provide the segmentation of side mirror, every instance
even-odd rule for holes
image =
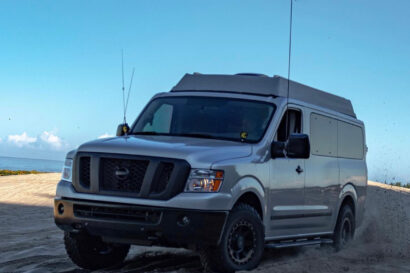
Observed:
[[[286,156],[289,158],[309,158],[310,154],[310,144],[308,135],[304,134],[291,134],[286,144]]]
[[[122,136],[129,133],[130,129],[129,125],[126,123],[118,125],[117,129],[116,136]]]
[[[271,143],[271,158],[280,158],[285,157],[285,152],[284,154],[285,146],[285,142],[275,141]]]

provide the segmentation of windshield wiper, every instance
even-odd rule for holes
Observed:
[[[131,135],[157,135],[160,134],[154,131],[148,131],[144,132],[140,131],[142,132],[132,132]]]
[[[194,133],[184,133],[182,134],[173,134],[176,136],[192,137],[203,138],[208,138],[210,139],[215,138],[211,135],[206,134]]]
[[[191,137],[202,138],[206,138],[210,139],[214,138],[212,135],[196,133],[192,133],[174,134],[168,134],[160,133],[153,131],[141,131],[139,132],[133,132],[129,135],[163,135],[174,136]]]

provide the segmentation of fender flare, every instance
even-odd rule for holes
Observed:
[[[347,196],[349,196],[353,199],[353,203],[354,207],[353,209],[355,212],[355,217],[357,217],[357,212],[356,214],[357,208],[357,193],[356,189],[353,184],[349,182],[345,184],[339,194],[338,208],[337,212],[337,216],[335,222],[337,222],[341,208],[343,202]]]
[[[265,190],[262,184],[256,177],[252,176],[246,176],[239,179],[239,180],[235,185],[235,186],[231,188],[231,193],[232,197],[231,201],[229,205],[230,210],[233,210],[232,209],[236,203],[240,198],[242,196],[247,193],[252,193],[256,195],[259,200],[262,210],[264,217],[266,214],[266,201],[265,203],[266,197]]]
[[[355,207],[356,207],[357,203],[357,193],[356,189],[352,183],[349,183],[345,184],[339,194],[339,210],[343,201],[346,196],[349,196],[353,198]]]

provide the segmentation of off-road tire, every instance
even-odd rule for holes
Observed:
[[[341,209],[339,214],[334,233],[333,237],[333,241],[334,241],[333,245],[336,251],[340,250],[353,239],[355,230],[355,217],[352,209],[350,205],[344,205]]]
[[[200,250],[201,263],[205,272],[233,272],[241,270],[251,270],[258,266],[262,257],[264,249],[264,227],[260,216],[256,210],[248,204],[241,203],[236,205],[229,215],[219,245],[205,248]],[[248,248],[247,252],[249,257],[245,262],[239,264],[237,257],[233,257],[232,245],[237,245],[238,248],[243,245],[243,249]],[[245,235],[241,237],[248,239],[238,239],[240,236],[235,237],[240,227]],[[236,241],[234,242],[234,237]]]
[[[130,246],[128,245],[111,244],[103,242],[100,237],[91,236],[83,232],[77,234],[68,232],[65,232],[64,237],[64,242],[67,254],[73,262],[81,268],[93,270],[109,267],[119,264],[124,260],[128,253]]]

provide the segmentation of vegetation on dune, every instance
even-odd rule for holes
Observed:
[[[0,170],[0,176],[18,175],[29,174],[39,174],[43,172],[34,171],[36,170],[27,171],[19,170],[15,171],[9,170]]]
[[[404,184],[403,184],[400,182],[393,182],[395,183],[390,183],[390,185],[400,187],[409,188],[410,190],[410,183]]]

